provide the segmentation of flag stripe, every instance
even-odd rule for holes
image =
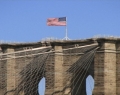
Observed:
[[[48,18],[47,21],[47,25],[50,26],[66,26],[66,17],[62,17],[60,18]]]

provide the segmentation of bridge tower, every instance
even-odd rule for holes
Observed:
[[[90,75],[92,76],[95,82],[94,88],[93,91],[93,95],[120,95],[120,51],[120,39],[118,38],[98,38],[96,39],[77,40],[59,41],[49,41],[32,43],[14,44],[0,44],[1,49],[0,52],[0,95],[37,95],[38,93],[37,89],[39,81],[44,77],[45,77],[46,81],[46,86],[45,95],[86,95],[86,78]]]

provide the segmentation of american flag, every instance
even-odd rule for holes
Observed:
[[[66,26],[66,17],[61,17],[59,18],[48,18],[47,21],[47,25],[50,26]]]

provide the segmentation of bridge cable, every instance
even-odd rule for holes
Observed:
[[[72,71],[77,68],[78,66],[75,67],[71,70]],[[83,63],[80,67],[79,65],[80,68],[82,65],[86,65],[84,64]],[[88,54],[87,55],[86,53],[87,57],[89,57]],[[84,62],[84,58],[79,58],[82,59],[83,59]],[[65,86],[64,89],[62,90],[65,90]],[[52,94],[53,95],[55,92]],[[81,60],[80,59],[80,61],[81,61]],[[77,63],[77,62],[76,61],[76,63]],[[72,86],[72,83],[71,84]],[[67,87],[66,86],[66,88],[67,88]],[[57,91],[56,90],[56,92],[57,92]],[[58,90],[58,92],[59,92],[59,91]]]

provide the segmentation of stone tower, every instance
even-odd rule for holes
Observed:
[[[81,40],[53,41],[49,41],[32,43],[10,44],[0,44],[0,77],[0,95],[38,95],[37,89],[39,81],[41,80],[43,76],[45,77],[46,81],[46,86],[45,95],[86,95],[86,78],[90,75],[92,76],[95,82],[93,93],[93,95],[120,95],[120,51],[120,39],[111,37],[112,38],[103,38],[91,39]],[[79,59],[84,63],[87,59],[89,52],[93,50],[93,48],[94,44],[97,48],[95,54],[88,69],[86,71],[86,67],[81,68],[87,72],[79,73],[72,71],[73,74],[66,72],[68,70],[77,64],[77,63]],[[68,86],[68,85],[72,83],[74,83],[72,85]],[[85,57],[82,56],[86,53]],[[83,76],[80,79],[79,76]],[[81,51],[83,50],[84,52]],[[80,64],[83,65],[85,64]]]

